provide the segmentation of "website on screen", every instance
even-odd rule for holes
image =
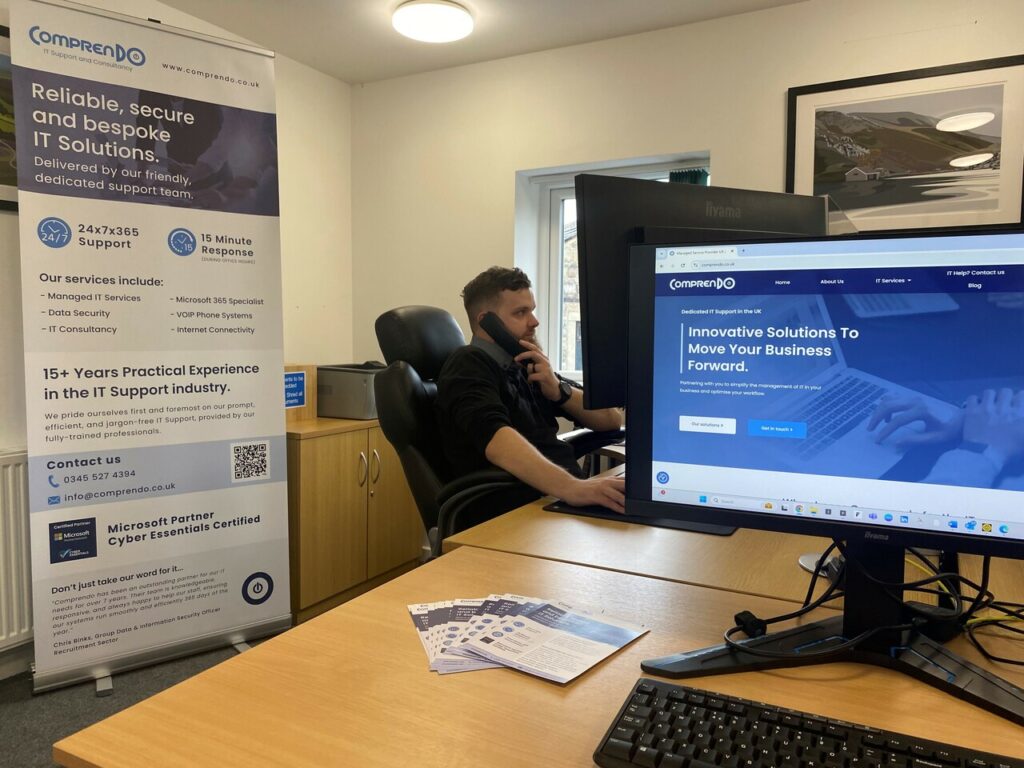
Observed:
[[[652,488],[654,499],[787,514],[832,516],[880,524],[958,528],[1012,538],[1024,534],[1020,501],[1024,474],[1024,237],[924,238],[658,249],[656,256],[653,383]]]

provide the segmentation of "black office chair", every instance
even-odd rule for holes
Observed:
[[[436,380],[447,357],[465,343],[461,329],[451,314],[442,309],[425,306],[407,306],[391,310],[378,317],[375,326],[378,342],[388,367],[374,377],[374,387],[378,418],[382,431],[396,449],[428,535],[432,558],[439,555],[442,541],[453,533],[516,508],[540,497],[539,493],[502,470],[493,467],[457,477],[445,458],[435,414]],[[623,432],[599,433],[577,429],[570,439],[577,457],[622,438]]]
[[[460,529],[460,519],[468,519],[467,511],[473,508],[473,522],[479,522],[484,508],[489,504],[495,516],[528,502],[530,490],[508,473],[498,469],[482,470],[457,478],[445,458],[435,415],[436,387],[435,381],[448,355],[466,343],[459,325],[447,310],[425,306],[407,306],[384,312],[375,323],[377,338],[388,367],[373,378],[379,424],[384,434],[396,449],[428,535],[432,557],[438,556],[443,539]]]

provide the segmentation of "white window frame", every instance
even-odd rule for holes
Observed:
[[[567,376],[579,379],[581,372],[566,366],[566,361],[560,360],[561,350],[562,265],[561,260],[562,210],[564,200],[575,197],[574,178],[580,173],[647,179],[666,179],[670,171],[705,168],[711,167],[709,153],[702,152],[649,162],[561,169],[556,173],[539,172],[529,175],[529,183],[536,187],[531,198],[537,201],[537,252],[535,256],[534,286],[541,342],[558,369]]]

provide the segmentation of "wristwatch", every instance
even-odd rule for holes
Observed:
[[[572,395],[572,388],[570,384],[564,380],[560,380],[559,383],[560,397],[556,400],[552,401],[555,406],[560,406],[569,400]]]

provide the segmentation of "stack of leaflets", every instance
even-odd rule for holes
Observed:
[[[442,674],[500,667],[509,667],[560,683],[566,683],[648,631],[644,628],[621,620],[575,608],[564,603],[510,594],[492,594],[486,598],[462,599],[412,605],[408,608],[429,661],[430,669]]]

